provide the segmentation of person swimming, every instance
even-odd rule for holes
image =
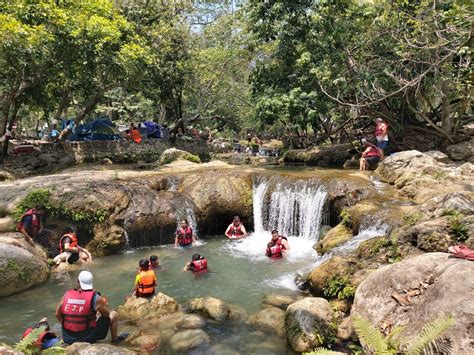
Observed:
[[[200,273],[208,271],[208,266],[207,259],[199,254],[193,254],[191,262],[187,263],[183,270],[184,271],[190,271],[198,273]]]

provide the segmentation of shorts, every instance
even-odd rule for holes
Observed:
[[[389,141],[387,140],[383,140],[381,141],[377,141],[377,147],[380,149],[386,149],[388,147]]]
[[[87,330],[83,332],[70,332],[63,329],[62,333],[64,342],[68,344],[72,344],[76,342],[81,342],[94,343],[107,337],[110,326],[110,318],[101,316],[97,321],[97,324],[95,328]]]
[[[79,257],[80,253],[71,253],[71,254],[67,259],[67,263],[72,264],[78,261],[79,259]]]
[[[380,159],[379,157],[373,156],[371,157],[366,157],[365,159],[369,166],[374,166],[379,163]]]

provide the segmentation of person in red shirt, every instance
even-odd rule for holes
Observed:
[[[372,168],[379,163],[381,156],[380,149],[376,146],[368,141],[366,138],[362,139],[362,144],[364,145],[365,149],[363,153],[362,154],[360,161],[360,170],[363,171],[369,169],[367,168]]]

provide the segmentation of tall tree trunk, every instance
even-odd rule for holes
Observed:
[[[91,112],[92,112],[100,100],[102,96],[102,92],[98,92],[93,95],[93,96],[89,98],[89,100],[85,106],[82,110],[76,117],[76,124],[78,124]]]
[[[54,121],[59,121],[63,112],[64,112],[69,102],[69,97],[70,91],[68,87],[66,87],[63,92],[63,95],[56,112],[53,118]]]
[[[11,113],[11,115],[8,121],[8,123],[7,132],[10,134],[6,134],[5,137],[3,144],[2,151],[0,158],[0,160],[3,164],[8,154],[8,147],[12,129],[15,122],[20,105],[17,100],[13,100],[13,109]]]

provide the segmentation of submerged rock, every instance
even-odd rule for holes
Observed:
[[[472,290],[474,290],[474,262],[460,259],[454,258],[445,253],[427,253],[392,265],[386,266],[371,274],[357,289],[351,314],[365,319],[378,326],[383,322],[394,328],[398,326],[404,326],[403,337],[407,342],[420,334],[423,327],[428,323],[438,318],[452,316],[456,323],[448,329],[444,336],[450,339],[453,346],[452,354],[474,354],[474,345],[471,340],[474,339],[474,304],[472,300]]]
[[[208,345],[210,341],[210,339],[206,332],[200,329],[191,329],[178,332],[171,337],[169,341],[169,345],[173,352],[179,352],[188,351],[199,346]]]
[[[279,308],[273,307],[269,307],[262,310],[256,314],[249,317],[248,323],[258,329],[263,331],[275,333],[280,336],[284,336],[285,330],[284,326],[284,322],[285,312]]]
[[[35,243],[31,245],[21,233],[6,233],[0,235],[0,297],[4,297],[26,290],[47,280],[49,276],[49,269],[47,256],[45,251],[42,247]]]
[[[103,343],[91,344],[83,342],[79,342],[68,346],[66,349],[66,354],[77,355],[93,355],[97,354],[104,355],[111,355],[134,354],[138,354],[138,352],[134,351],[121,347]]]
[[[276,307],[281,309],[284,310],[291,304],[297,301],[300,297],[290,296],[286,295],[268,294],[270,295],[267,295],[263,298],[262,303],[263,307]]]
[[[333,337],[335,332],[331,325],[333,317],[331,307],[328,301],[322,298],[307,297],[292,304],[288,307],[285,316],[285,327],[287,339],[295,352],[304,352],[309,351],[317,347],[325,346],[329,342],[331,337]]]

